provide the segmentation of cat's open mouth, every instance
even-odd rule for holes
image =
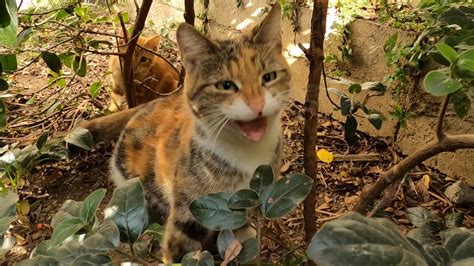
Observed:
[[[235,121],[235,124],[246,138],[252,141],[259,141],[262,139],[266,132],[267,128],[267,117],[259,117],[259,118],[249,121]]]

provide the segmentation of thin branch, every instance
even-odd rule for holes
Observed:
[[[165,62],[169,64],[169,66],[170,66],[174,69],[176,73],[180,73],[179,72],[175,66],[167,59],[163,56],[157,52],[153,50],[143,46],[139,44],[137,44],[137,46],[157,56],[164,60]]]
[[[448,94],[445,98],[444,100],[438,116],[437,128],[436,129],[436,135],[439,142],[447,136],[443,130],[443,123],[444,119],[447,109],[450,99],[450,95]]]
[[[84,52],[89,52],[94,54],[105,55],[113,55],[122,57],[125,56],[125,53],[115,52],[108,52],[96,50],[93,50],[81,48],[79,49]]]
[[[325,87],[325,92],[327,97],[332,105],[338,109],[341,109],[340,106],[333,101],[329,93],[328,87],[327,84],[327,78],[325,70],[324,61],[323,61],[322,65],[322,69],[323,79]]]

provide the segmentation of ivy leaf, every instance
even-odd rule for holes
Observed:
[[[406,211],[407,218],[409,219],[412,224],[419,228],[427,226],[430,227],[434,225],[439,222],[439,218],[435,217],[431,212],[426,209],[422,207],[414,207],[410,208],[407,208]]]
[[[456,114],[459,118],[464,118],[468,113],[471,108],[471,101],[469,97],[463,92],[460,90],[451,94],[450,101],[451,102],[453,103]]]
[[[221,257],[223,260],[225,257],[225,252],[232,241],[236,240],[236,238],[232,231],[230,230],[225,229],[225,230],[220,231],[219,235],[218,233],[217,244],[218,250]]]
[[[452,228],[461,227],[464,219],[464,213],[462,212],[458,212],[449,215],[445,217],[445,223],[446,227],[450,229]]]
[[[437,49],[445,59],[446,59],[452,64],[456,61],[457,57],[457,52],[452,48],[449,45],[441,43],[439,43],[435,45]]]
[[[241,227],[247,223],[246,210],[233,210],[229,209],[228,204],[229,200],[232,195],[231,193],[216,193],[203,196],[191,202],[190,207],[190,211],[199,223],[212,230],[222,230],[226,229],[233,230]]]
[[[474,233],[471,231],[461,231],[451,236],[444,244],[444,246],[453,259],[457,261],[471,259],[469,260],[474,260],[474,255],[472,251],[474,250]],[[464,264],[467,265],[469,264]]]
[[[16,1],[14,0],[4,0],[0,2],[0,46],[15,47],[17,43],[16,34],[17,34],[18,20]]]
[[[243,189],[236,192],[231,196],[229,200],[228,205],[230,209],[245,209],[255,207],[259,205],[259,198],[256,192],[252,190],[248,189]]]
[[[92,83],[89,89],[89,92],[92,98],[95,99],[100,91],[102,87],[102,83],[101,81],[97,81],[93,83]]]
[[[80,217],[84,223],[84,224],[88,224],[92,221],[99,206],[105,196],[107,190],[103,188],[96,190],[89,195],[84,201],[81,206],[80,211]]]
[[[17,194],[10,192],[8,192],[4,194],[0,194],[0,200],[3,204],[0,204],[0,235],[3,235],[8,229],[10,224],[16,217],[16,204],[18,200],[19,199]]]
[[[325,149],[319,149],[316,154],[319,159],[320,160],[326,163],[331,163],[333,161],[334,157],[334,155],[330,152]]]
[[[351,115],[350,115],[348,116],[347,117],[346,122],[344,125],[344,137],[346,142],[351,146],[355,144],[358,140],[358,138],[356,134],[357,126],[357,122],[355,118]]]
[[[273,170],[271,165],[260,165],[256,170],[253,175],[252,179],[250,181],[250,188],[255,191],[256,191],[259,196],[264,188],[272,183],[274,178],[273,175],[274,175]]]
[[[105,210],[105,219],[114,221],[120,231],[120,237],[122,241],[126,241],[132,243],[136,241],[140,235],[148,225],[148,212],[143,187],[138,177],[126,181],[116,188],[108,205]]]
[[[72,130],[72,131],[68,133],[64,139],[67,143],[74,145],[86,150],[91,150],[93,143],[93,141],[91,133],[87,129],[79,127],[77,127]]]
[[[352,84],[348,89],[349,93],[353,94],[356,93],[360,93],[362,90],[362,88],[360,84]]]
[[[261,209],[262,213],[266,218],[273,219],[279,218],[289,213],[295,208],[304,200],[311,190],[313,185],[313,180],[308,176],[300,174],[294,174],[283,178],[264,188],[261,197]]]
[[[55,246],[61,243],[65,240],[79,231],[84,225],[81,219],[75,218],[72,218],[65,220],[58,224],[54,230],[52,234],[51,241],[51,246]]]
[[[250,238],[245,240],[242,244],[242,249],[239,254],[235,259],[238,263],[243,264],[251,262],[258,254],[259,252],[258,242],[256,238]]]
[[[53,217],[51,223],[51,227],[55,228],[62,222],[69,219],[74,218],[80,218],[80,211],[82,203],[83,202],[79,202],[72,200],[66,200],[63,204],[60,209]]]
[[[457,80],[451,78],[442,72],[437,70],[429,72],[425,77],[423,83],[425,91],[435,96],[444,96],[454,92],[458,90],[462,87],[461,83]]]
[[[214,266],[214,260],[212,255],[207,251],[195,251],[190,253],[189,253],[184,256],[181,262],[183,266]]]
[[[346,96],[342,96],[340,99],[340,102],[341,114],[345,116],[349,115],[351,110],[352,105],[352,101],[347,97]]]
[[[380,130],[383,122],[383,119],[381,115],[379,114],[373,113],[368,115],[367,118],[372,125],[378,130]]]
[[[92,235],[84,240],[84,246],[91,250],[101,251],[105,251],[113,249],[118,248],[120,244],[120,233],[118,228],[113,221],[108,220],[101,224],[98,230]]]
[[[428,227],[424,226],[425,227],[418,228],[418,227],[408,232],[406,236],[414,240],[415,240],[422,245],[435,245],[436,243],[434,235]]]
[[[393,50],[397,42],[398,36],[398,32],[394,33],[396,34],[391,35],[387,41],[385,43],[383,48],[385,53],[389,52]]]
[[[45,62],[46,64],[53,72],[58,73],[60,72],[61,68],[61,61],[59,57],[56,54],[46,51],[42,52],[41,53],[41,57]]]

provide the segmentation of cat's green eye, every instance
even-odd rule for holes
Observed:
[[[277,77],[277,72],[273,71],[268,73],[267,73],[263,75],[262,79],[264,84],[276,79]]]
[[[238,87],[237,86],[234,82],[230,81],[222,81],[215,84],[216,88],[220,90],[231,90],[238,91]]]

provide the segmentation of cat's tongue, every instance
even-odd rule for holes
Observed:
[[[262,117],[251,121],[237,121],[237,123],[236,123],[247,139],[254,141],[258,141],[262,139],[266,132],[267,124],[267,119],[266,117]]]

